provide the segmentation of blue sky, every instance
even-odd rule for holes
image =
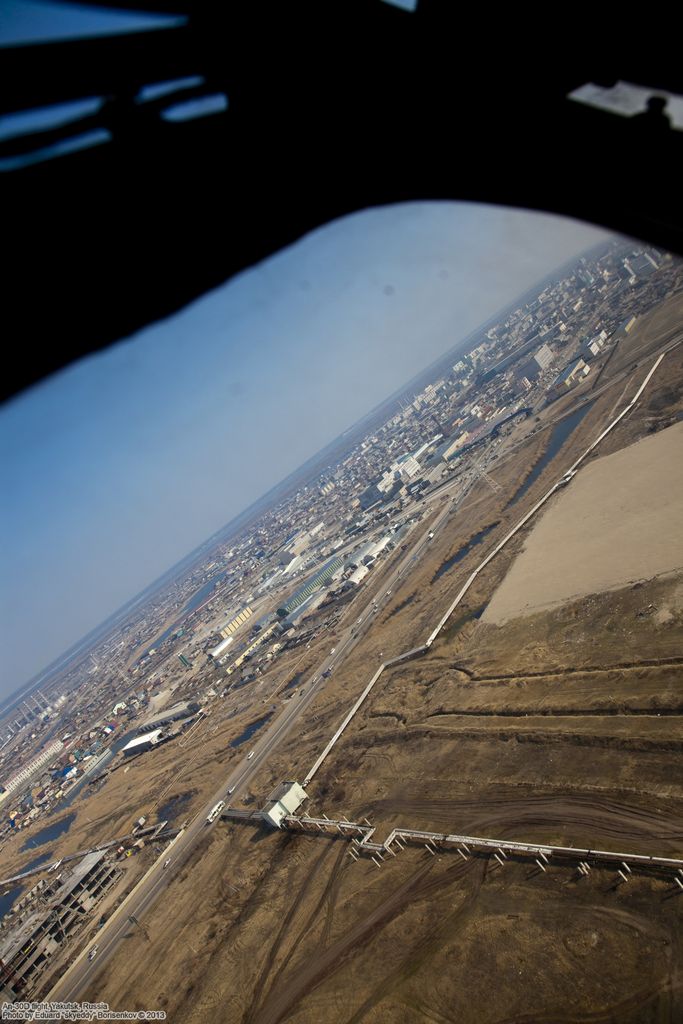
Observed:
[[[2,693],[11,692],[285,476],[499,309],[568,258],[608,237],[602,230],[548,215],[457,203],[415,203],[361,212],[327,225],[200,299],[176,315],[70,367],[0,409],[0,445],[4,486],[0,522],[2,533]],[[56,336],[69,325],[56,325]]]

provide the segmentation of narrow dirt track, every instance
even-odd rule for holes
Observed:
[[[569,832],[572,827],[590,829],[595,838],[595,847],[601,837],[631,841],[640,845],[664,842],[676,843],[683,839],[683,814],[673,815],[669,812],[666,817],[655,811],[612,800],[601,799],[593,794],[569,796],[518,794],[513,790],[503,795],[488,797],[485,801],[451,800],[433,800],[408,797],[374,802],[372,808],[378,819],[386,818],[390,812],[393,823],[399,819],[409,821],[431,821],[434,828],[445,827],[452,831],[467,831],[473,834],[506,836],[524,829],[544,827]]]
[[[270,997],[265,999],[257,1013],[244,1019],[244,1024],[278,1024],[302,998],[342,966],[347,959],[365,945],[416,896],[423,896],[429,887],[420,884],[433,869],[434,863],[431,857],[428,863],[423,862],[394,892],[319,955],[306,959]]]
[[[625,661],[606,665],[571,666],[553,670],[523,671],[514,673],[490,675],[478,673],[464,666],[454,662],[451,667],[455,670],[463,673],[473,680],[488,683],[508,683],[512,681],[532,679],[536,678],[551,681],[555,678],[560,678],[573,675],[587,675],[591,674],[600,675],[616,671],[623,672],[633,671],[638,672],[647,668],[673,667],[683,665],[683,657],[671,656],[662,658]]]
[[[269,949],[264,963],[254,985],[254,997],[251,1005],[243,1017],[245,1024],[254,1020],[258,1000],[268,980],[280,950],[287,940],[295,918],[301,903],[305,898],[311,884],[320,870],[325,860],[329,858],[330,851],[329,847],[323,847],[312,868],[304,877],[298,890],[291,900],[286,914]]]
[[[657,989],[644,988],[602,1010],[583,1012],[579,1015],[560,1012],[549,1013],[545,1011],[539,1014],[534,1013],[502,1018],[495,1024],[639,1024],[646,1021],[653,1024],[680,1024],[680,1001],[675,997],[681,990],[682,986],[679,979],[674,987],[668,979]],[[654,1012],[646,1018],[641,1014],[649,1006]],[[656,1005],[661,998],[661,1005]]]
[[[261,1003],[267,1002],[303,941],[315,925],[323,907],[329,907],[325,917],[325,927],[329,935],[328,922],[330,918],[329,904],[337,890],[342,876],[342,868],[347,851],[346,844],[340,844],[331,871],[321,895],[291,942],[290,948],[275,971],[271,973],[270,969],[282,944],[283,937],[281,933],[271,949],[267,964],[262,972],[260,981],[268,986],[264,994],[260,984],[256,989]],[[325,857],[318,860],[317,868],[321,865],[323,860],[329,860],[335,851],[332,845],[325,852]],[[290,921],[301,904],[298,899],[287,916]],[[320,943],[320,948],[325,948],[327,942],[323,939]]]
[[[639,708],[627,707],[623,709],[609,708],[543,708],[524,708],[495,711],[479,709],[442,709],[428,715],[425,721],[441,718],[524,718],[565,717],[594,717],[612,719],[626,715],[652,718],[669,717],[680,717],[683,713],[683,705],[672,708],[662,708],[655,712],[652,708]],[[385,712],[376,714],[369,717],[387,717],[400,718],[395,713]]]

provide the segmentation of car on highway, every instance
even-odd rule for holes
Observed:
[[[255,751],[252,750],[247,756],[247,760],[251,760],[253,758]]]
[[[332,673],[332,668],[327,668],[322,674],[323,678],[329,678],[329,677]]]
[[[387,590],[386,595],[387,596],[391,596],[391,590]]]
[[[88,960],[91,961],[96,957],[98,951],[98,947],[94,946],[91,950],[88,956]]]
[[[227,794],[230,795],[234,792],[235,786],[231,786],[227,791]]]
[[[165,860],[163,865],[163,869],[165,869],[170,865],[171,861],[171,859],[169,858]]]
[[[334,655],[336,651],[336,648],[332,648],[330,652],[331,655]]]

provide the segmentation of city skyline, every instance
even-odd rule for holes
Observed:
[[[8,659],[2,695],[14,691],[346,429],[556,267],[611,236],[600,229],[548,215],[451,203],[414,203],[358,213],[324,227],[196,301],[176,315],[70,367],[8,404],[2,412],[3,457],[8,483],[5,513],[4,638]]]

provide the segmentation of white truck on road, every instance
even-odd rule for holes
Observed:
[[[216,819],[223,809],[225,805],[224,801],[220,801],[216,803],[207,816],[206,822],[208,824],[212,823]]]

